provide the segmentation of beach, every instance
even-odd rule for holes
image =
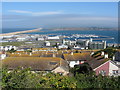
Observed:
[[[42,28],[36,28],[38,29],[29,30],[21,31],[8,33],[0,34],[0,36],[6,36],[18,34],[25,33],[34,32],[42,30]]]

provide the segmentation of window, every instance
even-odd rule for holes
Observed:
[[[118,70],[113,70],[113,74],[118,74]]]
[[[63,75],[63,72],[58,72],[58,74]]]
[[[77,61],[74,62],[77,63]]]
[[[104,76],[106,75],[106,71],[105,70],[101,70],[100,72],[99,70],[99,75],[100,73],[103,77]]]
[[[58,63],[56,62],[50,62],[50,65],[56,65]]]

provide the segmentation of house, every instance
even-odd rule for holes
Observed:
[[[0,46],[0,51],[7,51],[12,49],[16,50],[18,48],[15,46],[8,45],[6,46]]]
[[[32,48],[33,53],[34,52],[41,51],[53,51],[53,52],[58,50],[55,48]]]
[[[59,45],[58,48],[59,49],[67,49],[68,47],[68,45],[67,45],[61,44],[63,45]]]
[[[76,40],[67,40],[63,39],[62,42],[62,44],[67,45],[76,45]]]
[[[99,42],[95,41],[93,42],[89,42],[88,47],[90,49],[105,49],[106,47],[106,41]]]
[[[18,57],[20,58],[16,57],[8,57],[2,61],[2,65],[3,67],[6,66],[8,67],[9,71],[11,71],[17,68],[18,67],[27,68],[31,68],[31,71],[35,73],[35,72],[39,72],[43,71],[50,72],[59,73],[65,75],[67,75],[69,72],[69,68],[67,62],[61,58],[53,57],[55,58],[51,57]]]
[[[77,49],[81,49],[81,47],[77,45],[73,45],[75,46],[72,48]]]
[[[0,60],[2,60],[6,58],[6,53],[2,51],[1,53],[0,51]]]
[[[100,74],[104,76],[119,76],[120,74],[120,70],[119,72],[120,67],[119,66],[115,64],[115,62],[108,59],[103,59],[99,60],[94,59],[87,61],[93,70],[94,71],[95,71],[97,76],[98,75]]]
[[[37,38],[38,41],[44,41],[44,38],[42,37]]]
[[[50,46],[50,42],[49,41],[45,41],[45,46]]]
[[[70,54],[63,54],[64,57],[63,57],[68,63],[71,68],[72,68],[76,65],[82,64],[82,63],[86,62],[86,59],[87,61],[90,57],[90,53],[88,52],[79,53],[75,53],[71,52]]]
[[[2,60],[6,58],[6,54],[0,54],[0,60]]]

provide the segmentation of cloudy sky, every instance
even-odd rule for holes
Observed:
[[[3,28],[40,28],[40,27],[44,28],[48,28],[65,27],[117,27],[118,8],[117,4],[119,3],[115,2],[77,2],[3,2],[2,7],[2,22]]]

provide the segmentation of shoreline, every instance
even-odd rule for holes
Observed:
[[[8,33],[2,34],[0,34],[0,36],[6,36],[18,34],[27,33],[32,32],[39,31],[43,28],[37,28],[39,29],[28,30],[15,32]]]

